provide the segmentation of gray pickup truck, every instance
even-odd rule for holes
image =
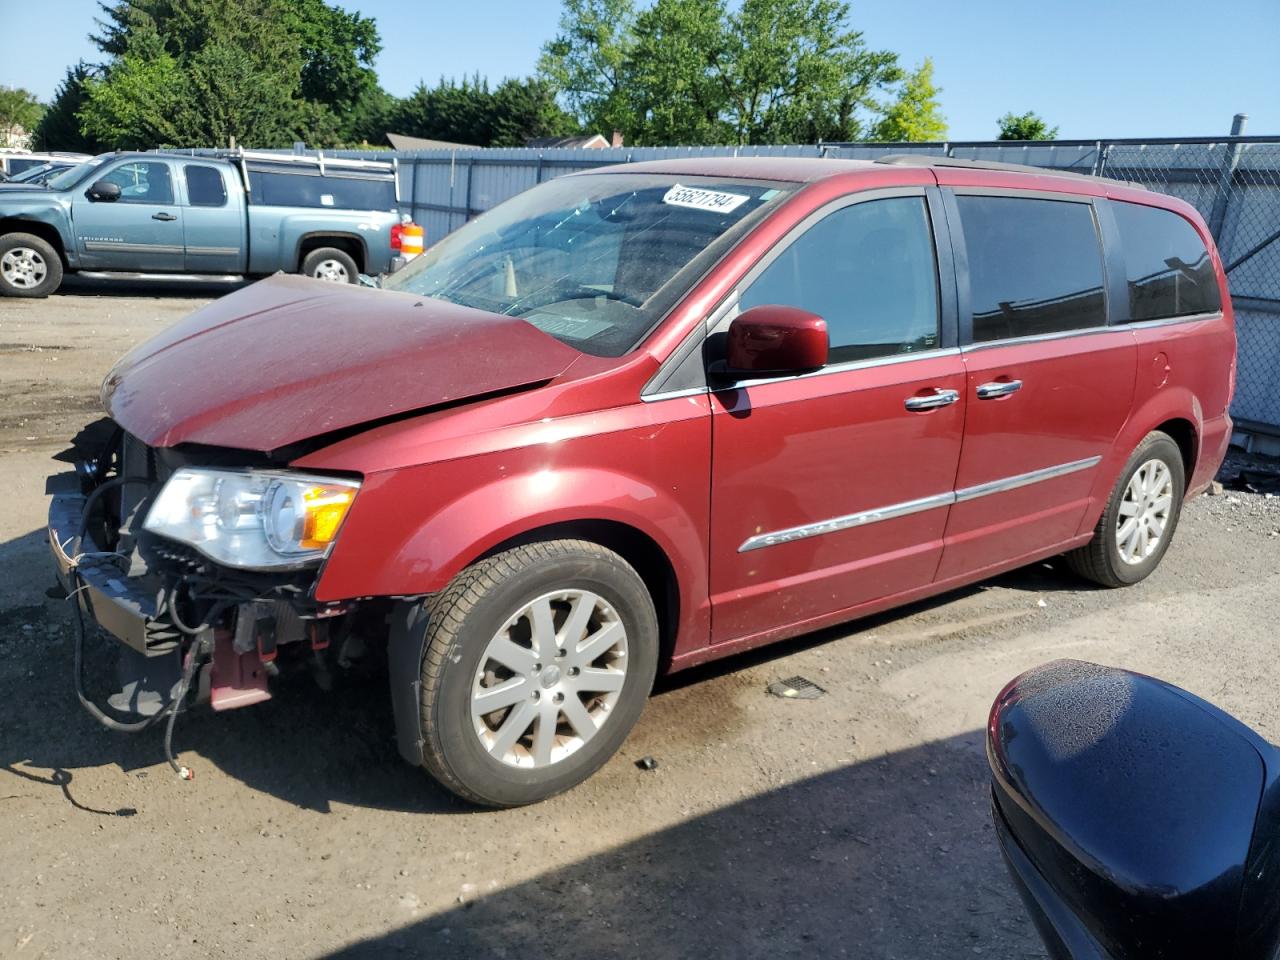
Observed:
[[[166,153],[111,153],[98,156],[30,188],[0,191],[0,295],[43,298],[57,289],[65,272],[97,277],[242,278],[286,271],[330,281],[356,283],[360,276],[390,272],[398,263],[393,245],[400,237],[395,163],[264,152],[230,151],[221,154],[192,156]]]

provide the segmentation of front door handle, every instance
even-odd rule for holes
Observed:
[[[993,381],[979,385],[976,389],[978,399],[993,399],[1008,396],[1020,390],[1023,385],[1022,380],[1010,380],[1008,381]]]
[[[960,392],[952,389],[935,389],[935,393],[929,395],[908,397],[904,402],[905,408],[909,411],[925,411],[947,406],[958,401]]]
[[[160,221],[170,222],[178,219],[176,215],[165,212],[160,212],[152,215],[152,219]]]

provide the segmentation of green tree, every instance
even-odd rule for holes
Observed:
[[[896,100],[889,105],[884,115],[872,130],[871,138],[878,141],[897,142],[921,142],[946,140],[947,126],[937,97],[942,90],[933,83],[933,62],[927,57],[919,68],[906,76]]]
[[[1032,111],[1018,115],[1007,113],[998,119],[999,131],[997,139],[1021,141],[1051,140],[1056,139],[1059,127],[1048,127],[1046,121]]]
[[[0,86],[0,139],[6,144],[20,132],[30,134],[35,130],[45,110],[34,94],[22,88]]]
[[[614,128],[633,135],[634,126],[630,109],[627,73],[635,40],[636,9],[633,0],[565,0],[557,36],[544,45],[538,68],[539,73],[559,91],[584,130],[608,135]]]
[[[787,143],[856,138],[865,131],[878,108],[874,97],[902,78],[894,53],[868,50],[861,34],[849,28],[849,4],[840,0],[743,0],[739,5],[720,0],[658,0],[638,15],[631,0],[565,0],[559,35],[544,47],[539,72],[563,91],[566,103],[585,128],[605,133],[620,128],[632,143]]]
[[[546,81],[537,79],[506,79],[492,91],[487,81],[477,76],[459,81],[441,79],[434,88],[421,83],[411,95],[398,103],[391,112],[388,122],[390,131],[408,135],[480,146],[522,146],[529,137],[560,136],[575,132],[574,121],[556,103],[554,90]]]
[[[299,138],[318,146],[331,146],[366,134],[375,116],[386,112],[386,97],[378,87],[372,64],[381,47],[374,20],[330,6],[325,0],[191,0],[120,0],[102,3],[97,35],[90,38],[109,59],[98,78],[85,79],[85,102],[78,112],[83,128],[113,146],[224,145],[230,137],[250,146],[284,146]]]
[[[624,114],[632,128],[625,131],[634,144],[707,144],[724,142],[731,132],[722,118],[728,103],[725,79],[717,69],[725,49],[726,9],[724,0],[658,0],[637,16],[625,74],[628,108]],[[597,131],[608,136],[610,127]]]
[[[166,145],[182,147],[228,145],[230,138],[245,146],[285,146],[298,136],[325,134],[332,140],[334,125],[323,104],[308,110],[297,95],[302,60],[293,39],[282,26],[283,0],[244,0],[235,8],[201,0],[168,0],[167,16],[158,19],[142,16],[138,7],[130,6],[127,32],[120,47],[112,34],[109,48],[122,50],[104,69],[102,77],[85,80],[86,100],[78,115],[85,133],[112,147],[138,149]]]
[[[730,118],[738,143],[790,143],[815,142],[820,139],[855,140],[863,137],[876,106],[873,96],[902,77],[895,53],[868,50],[860,32],[849,29],[849,4],[838,0],[746,0],[729,19],[728,75],[731,82]]]
[[[68,67],[51,103],[36,128],[34,142],[38,149],[82,152],[91,154],[101,152],[102,146],[97,140],[84,134],[77,114],[83,108],[86,98],[84,84],[92,75],[92,69],[81,60],[77,65]]]

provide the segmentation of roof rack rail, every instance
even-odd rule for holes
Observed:
[[[296,153],[284,151],[256,150],[236,147],[204,150],[162,150],[157,152],[182,155],[214,157],[219,159],[255,161],[286,164],[303,164],[319,167],[322,173],[326,166],[345,169],[361,169],[391,174],[396,170],[396,159],[391,157],[386,161],[349,158],[338,158],[326,156],[322,150],[306,153]]]
[[[1043,166],[996,161],[978,160],[923,154],[893,154],[875,158],[874,163],[926,167],[949,167],[1027,173],[1075,178],[1112,183],[1138,189],[1148,189],[1144,184],[1069,170]]]

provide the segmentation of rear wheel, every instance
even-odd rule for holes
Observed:
[[[43,298],[54,292],[60,285],[63,273],[61,260],[56,250],[46,241],[37,236],[23,233],[12,233],[0,237],[0,294],[11,296],[31,298]]]
[[[507,807],[535,802],[573,787],[591,775],[617,751],[641,713],[657,670],[658,634],[654,605],[640,576],[622,557],[600,545],[584,541],[559,540],[516,547],[466,568],[430,606],[426,650],[422,670],[422,716],[425,766],[444,786],[465,799],[486,806]]]
[[[330,247],[323,247],[309,252],[303,260],[300,273],[316,279],[338,283],[358,283],[359,271],[353,258],[345,251]]]
[[[1125,466],[1089,543],[1066,555],[1068,563],[1078,574],[1105,586],[1114,587],[1137,583],[1151,574],[1168,550],[1178,523],[1185,487],[1185,471],[1180,448],[1172,438],[1161,432],[1152,432],[1141,442]]]

